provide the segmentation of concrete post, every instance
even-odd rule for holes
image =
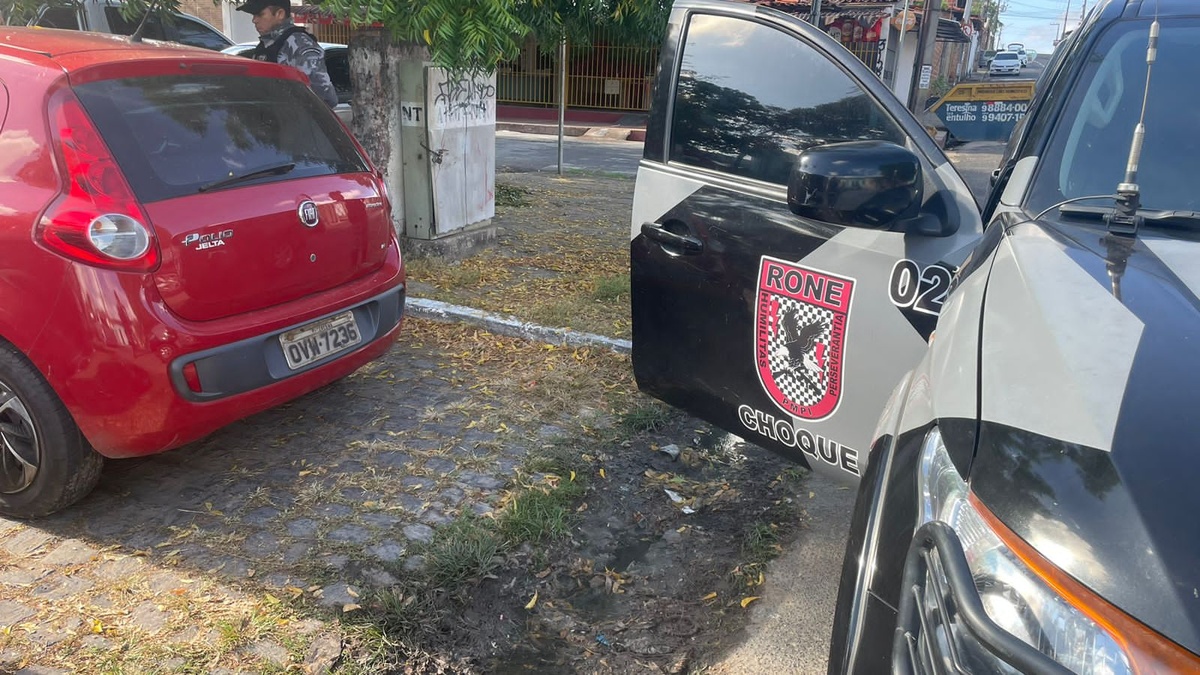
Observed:
[[[355,35],[350,44],[350,67],[355,86],[353,132],[384,176],[392,201],[392,223],[407,250],[453,258],[495,241],[494,214],[495,172],[495,77],[451,74],[429,64],[429,52],[423,45],[395,42],[385,30],[366,30]]]
[[[913,79],[907,102],[908,109],[917,114],[924,112],[924,102],[928,95],[932,78],[932,74],[937,27],[943,12],[929,6],[940,0],[927,0],[919,35],[918,57],[915,61]]]

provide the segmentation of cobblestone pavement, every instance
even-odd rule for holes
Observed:
[[[43,673],[84,672],[108,662],[113,672],[142,672],[148,662],[163,672],[222,672],[231,663],[248,672],[271,672],[306,663],[319,671],[323,653],[340,645],[337,623],[316,621],[293,610],[300,598],[331,608],[330,616],[355,607],[362,586],[385,586],[422,561],[412,553],[414,544],[431,540],[435,528],[464,512],[488,513],[530,446],[557,431],[486,421],[506,376],[502,363],[493,369],[493,380],[479,379],[448,364],[462,345],[439,344],[434,325],[409,319],[402,340],[387,356],[345,379],[290,404],[243,421],[182,449],[143,459],[109,463],[97,490],[77,506],[50,518],[28,524],[0,519],[0,672]]]

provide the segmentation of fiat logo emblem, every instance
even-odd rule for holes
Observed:
[[[309,228],[316,227],[319,223],[319,214],[316,204],[310,200],[306,200],[301,203],[298,208],[298,216],[301,223]]]

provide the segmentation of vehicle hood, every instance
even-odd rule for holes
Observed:
[[[1193,652],[1200,653],[1200,495],[1195,482],[1200,472],[1200,409],[1200,237],[1195,233],[1143,231],[1131,249],[1108,251],[1103,224],[1027,225],[1016,226],[997,251],[987,286],[980,350],[980,434],[969,481],[977,496],[998,518],[1053,563],[1121,609]]]

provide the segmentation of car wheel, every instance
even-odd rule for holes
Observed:
[[[74,503],[90,492],[98,481],[104,459],[89,446],[61,401],[33,366],[11,346],[0,343],[0,514],[20,518],[34,518],[50,514]]]

